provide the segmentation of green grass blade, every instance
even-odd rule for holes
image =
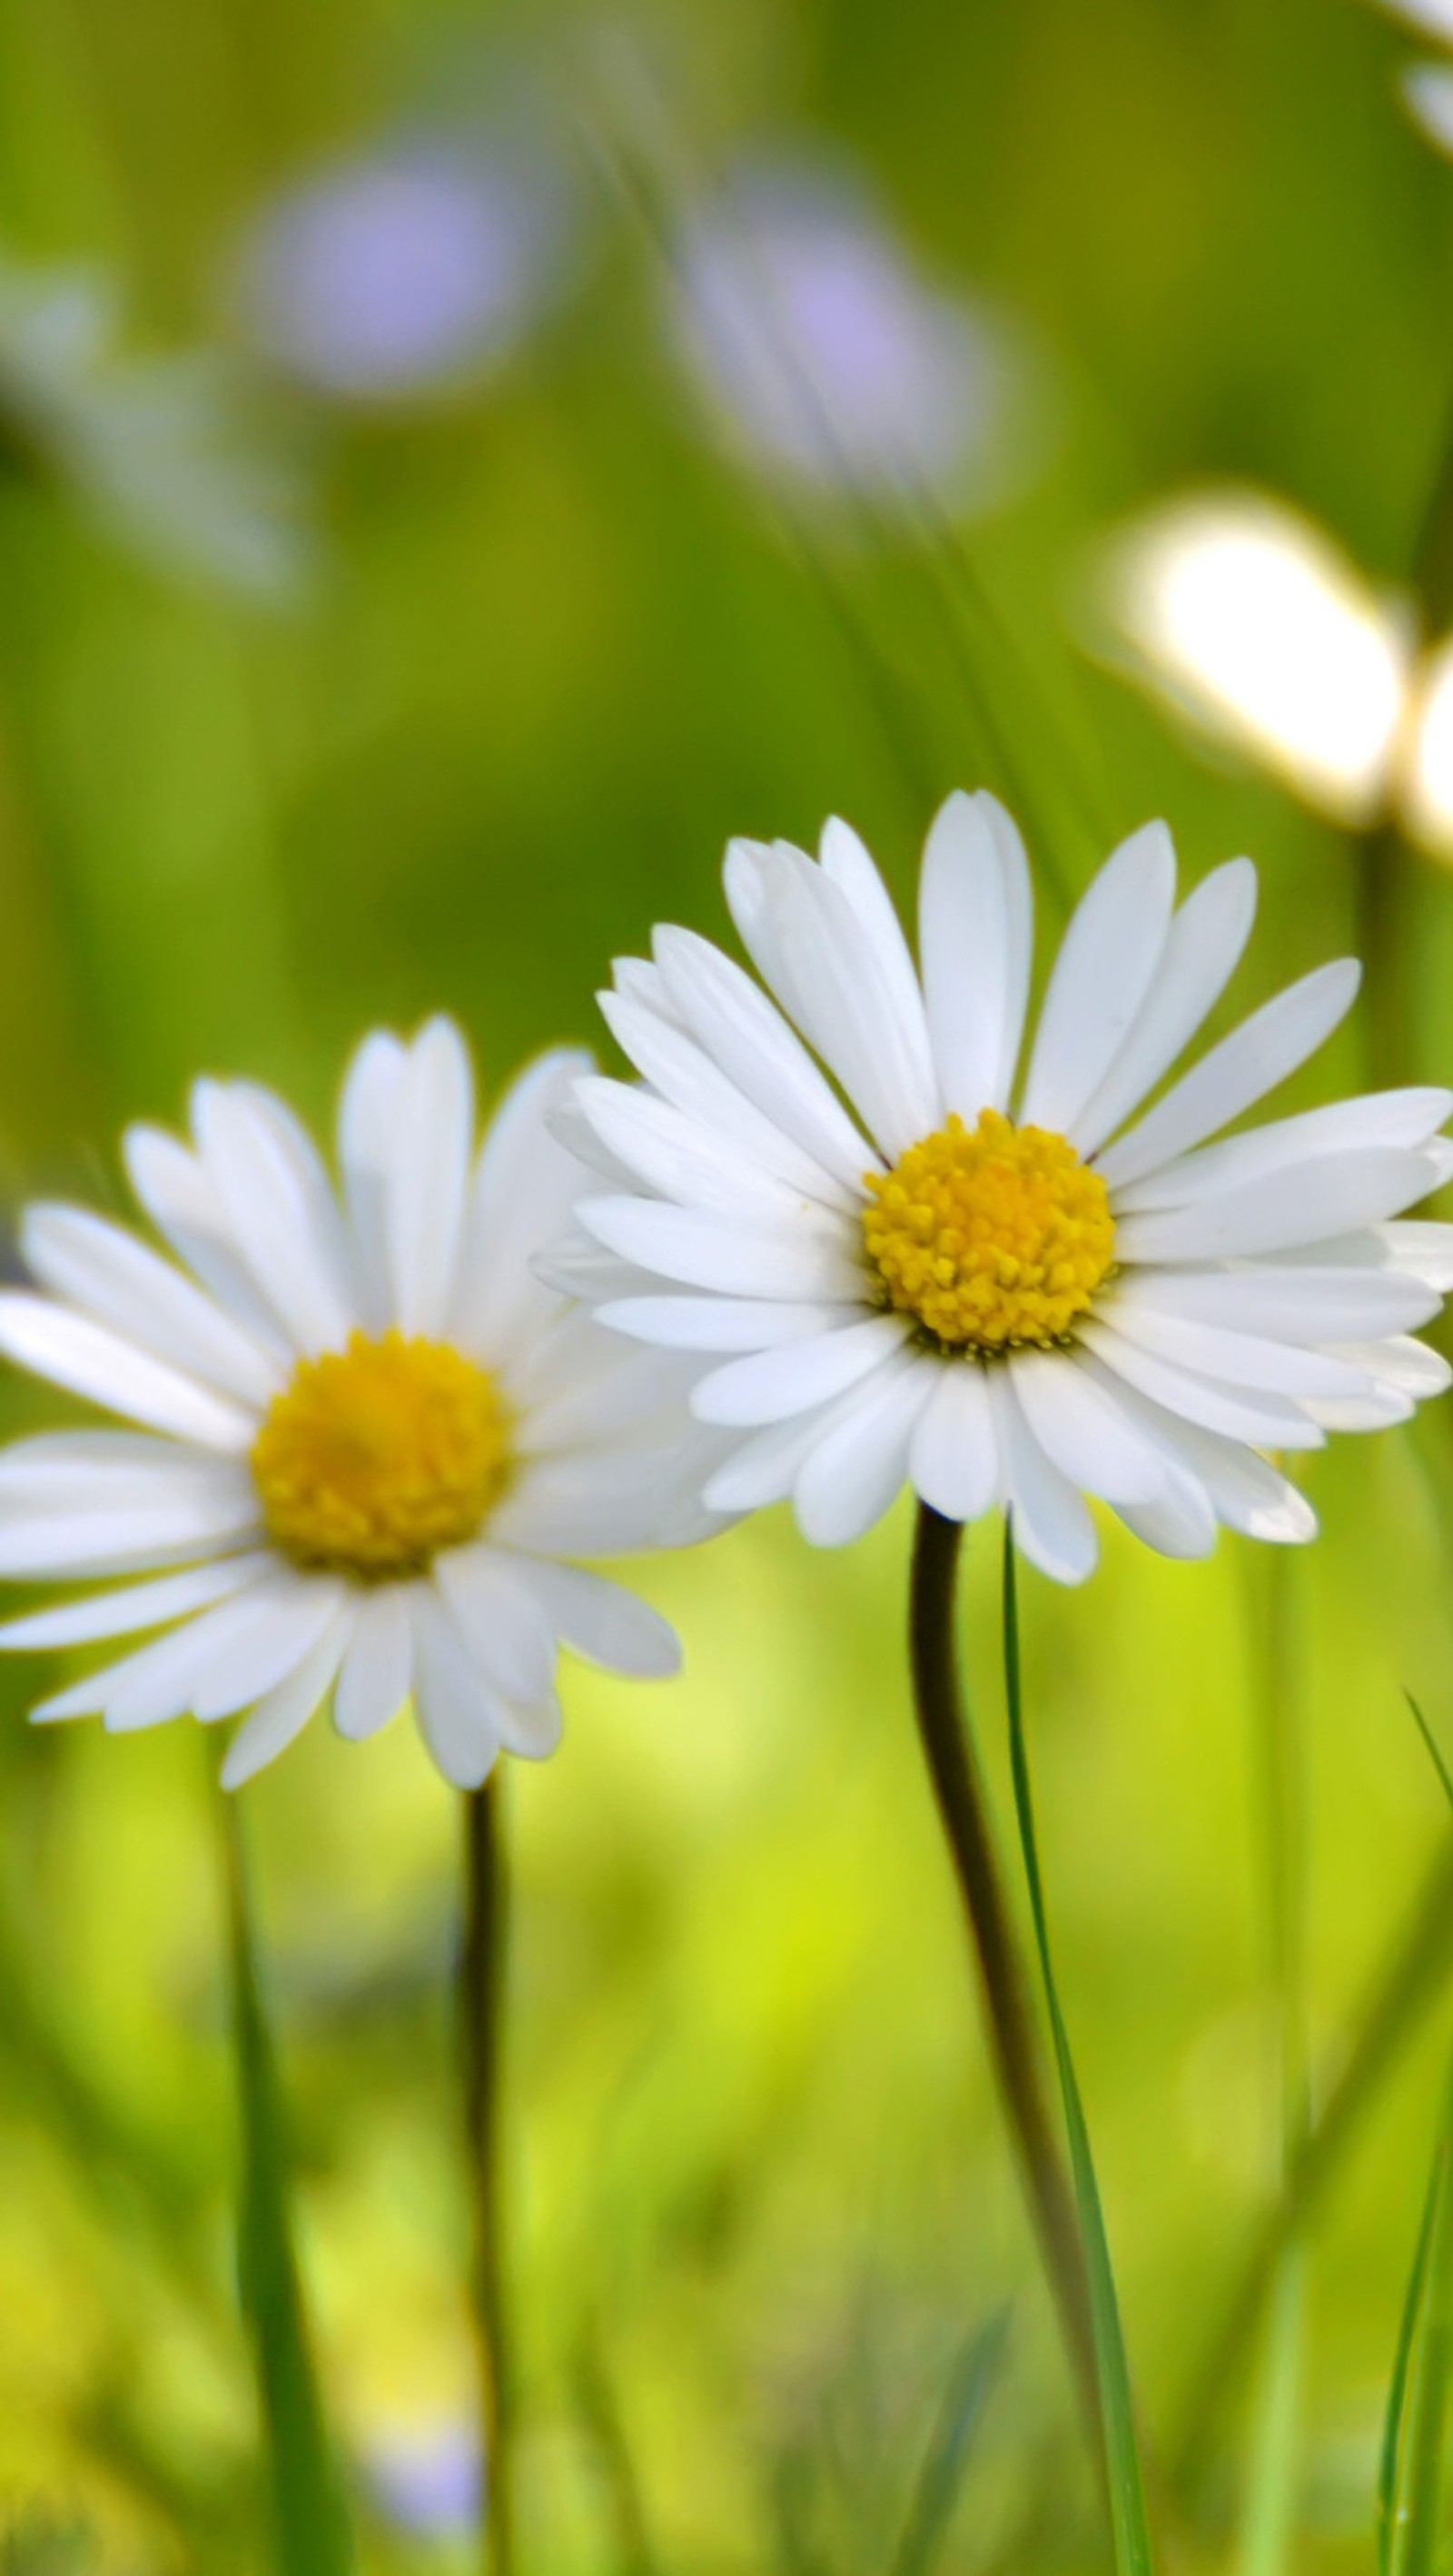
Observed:
[[[1261,2396],[1253,2431],[1252,2458],[1239,2558],[1239,2576],[1283,2576],[1290,2562],[1290,2546],[1296,2526],[1297,2478],[1302,2372],[1305,2336],[1305,2255],[1299,2242],[1287,2247],[1279,2270],[1268,2332]]]
[[[1037,1844],[1023,1719],[1013,1534],[1006,1516],[1003,1591],[1004,1646],[1011,1764],[1017,1819],[1062,2099],[1090,2294],[1097,2377],[1102,2414],[1106,2477],[1117,2576],[1149,2576],[1153,2562],[1127,2361],[1110,2256],[1083,2106],[1055,1980]]]
[[[901,2538],[892,2562],[891,2576],[931,2576],[946,2540],[976,2433],[1003,2358],[1010,2314],[1005,2307],[966,2341],[950,2372],[926,2452],[911,2495]]]
[[[1453,2338],[1453,2087],[1450,2083],[1438,2134],[1424,2218],[1406,2299],[1389,2403],[1379,2490],[1379,2557],[1387,2576],[1428,2576],[1437,2558],[1442,2519]]]
[[[238,2226],[239,2292],[253,2347],[274,2526],[276,2576],[352,2576],[353,2550],[337,2469],[328,2435],[310,2344],[290,2216],[287,2157],[277,2068],[260,1987],[245,1864],[235,1801],[221,1800],[221,1829],[226,1872],[236,2060],[241,2123],[242,2165]]]

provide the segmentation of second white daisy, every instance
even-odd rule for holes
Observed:
[[[459,1787],[479,1786],[501,1749],[538,1759],[559,1739],[555,1665],[561,1642],[627,1674],[664,1675],[678,1662],[671,1629],[634,1596],[568,1560],[682,1544],[718,1526],[697,1499],[714,1437],[694,1430],[683,1399],[696,1364],[624,1347],[533,1276],[530,1260],[559,1231],[586,1175],[547,1132],[547,1118],[591,1059],[556,1053],[519,1077],[477,1152],[470,1059],[455,1027],[435,1020],[410,1045],[376,1032],[356,1054],[338,1122],[341,1200],[308,1136],[278,1098],[246,1082],[197,1084],[188,1145],[150,1127],[130,1131],[126,1155],[137,1196],[183,1268],[100,1216],[64,1205],[29,1209],[21,1247],[45,1294],[0,1293],[0,1351],[136,1428],[43,1434],[0,1451],[0,1576],[82,1583],[146,1575],[0,1628],[0,1647],[45,1650],[166,1631],[37,1706],[42,1720],[100,1713],[113,1731],[245,1713],[222,1772],[233,1786],[278,1754],[326,1700],[344,1736],[369,1737],[411,1700],[438,1768]]]
[[[617,1181],[585,1199],[548,1275],[595,1300],[602,1324],[657,1348],[718,1356],[691,1398],[701,1420],[740,1432],[740,1446],[705,1488],[711,1507],[736,1513],[791,1496],[808,1538],[838,1545],[866,1530],[908,1480],[925,1503],[957,1522],[1007,1504],[1023,1551],[1058,1580],[1082,1580],[1097,1557],[1086,1495],[1103,1498],[1151,1547],[1181,1557],[1207,1553],[1220,1523],[1267,1540],[1305,1540],[1317,1527],[1307,1500],[1262,1453],[1318,1448],[1329,1431],[1398,1422],[1450,1379],[1442,1358],[1408,1336],[1435,1314],[1453,1277],[1453,1227],[1389,1222],[1449,1176],[1453,1151],[1439,1136],[1453,1093],[1432,1086],[1369,1096],[1207,1143],[1314,1053],[1349,1008],[1360,978],[1354,960],[1321,967],[1246,1020],[1136,1119],[1228,984],[1253,923],[1256,871],[1242,858],[1215,870],[1177,910],[1170,833],[1153,823],[1116,850],[1067,929],[1021,1078],[1033,935],[1030,876],[1019,832],[994,798],[954,795],[928,835],[920,892],[919,970],[867,849],[843,822],[826,825],[817,864],[789,844],[732,843],[724,878],[739,935],[776,1003],[720,951],[683,928],[656,932],[653,963],[624,961],[602,1008],[644,1083],[581,1079],[571,1125]]]

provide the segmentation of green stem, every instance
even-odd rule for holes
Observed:
[[[507,1906],[507,1888],[497,1780],[465,1795],[465,1921],[460,1974],[467,2156],[473,2207],[472,2293],[479,2369],[481,2474],[484,2481],[484,2565],[488,2576],[514,2576],[514,2539],[510,2389],[502,2259],[502,2189],[499,2127]]]
[[[960,1686],[955,1640],[955,1591],[962,1528],[921,1503],[917,1521],[911,1581],[910,1646],[915,1708],[922,1747],[954,1868],[978,1972],[996,2079],[1073,2376],[1098,2450],[1101,2440],[1098,2383],[1086,2277],[1073,2200],[1050,2119],[1026,1983],[999,1874]]]

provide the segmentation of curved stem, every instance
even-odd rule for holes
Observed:
[[[962,1529],[920,1504],[913,1559],[909,1640],[919,1734],[957,1879],[979,1977],[995,2073],[1033,2223],[1077,2389],[1098,2451],[1101,2445],[1101,2413],[1088,2287],[1074,2203],[1046,2102],[1038,2043],[1028,2001],[1026,1981],[1001,1883],[959,1684],[955,1643],[955,1588]]]
[[[499,2137],[500,2065],[503,2014],[507,1890],[497,1782],[465,1794],[465,1922],[460,1971],[467,2150],[474,2225],[472,2292],[479,2365],[481,2474],[484,2482],[484,2564],[489,2576],[511,2576],[514,2564],[508,2359],[504,2315]]]

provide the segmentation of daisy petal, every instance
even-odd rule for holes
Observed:
[[[766,1221],[795,1212],[801,1196],[763,1169],[747,1152],[734,1148],[728,1137],[641,1089],[598,1076],[578,1084],[573,1098],[592,1131],[630,1178],[678,1204],[737,1215],[759,1214]]]
[[[352,1235],[354,1263],[359,1282],[361,1320],[369,1333],[382,1333],[393,1317],[394,1308],[390,1242],[390,1196],[396,1153],[396,1121],[409,1053],[393,1033],[375,1030],[359,1045],[346,1076],[339,1109],[338,1146],[344,1197]]]
[[[1266,1004],[1193,1067],[1144,1118],[1097,1159],[1097,1169],[1113,1193],[1213,1135],[1281,1082],[1322,1045],[1352,1004],[1362,974],[1356,960],[1340,960],[1319,968]]]
[[[355,1604],[353,1623],[333,1697],[333,1722],[339,1735],[352,1742],[370,1739],[395,1717],[410,1695],[413,1678],[413,1586],[391,1582],[365,1591]]]
[[[201,1158],[223,1206],[233,1238],[257,1284],[301,1351],[310,1354],[343,1347],[354,1321],[349,1286],[341,1273],[336,1206],[328,1199],[329,1223],[309,1168],[302,1168],[272,1113],[280,1104],[263,1102],[244,1085],[203,1081],[193,1089],[193,1125]]]
[[[916,1423],[933,1389],[936,1374],[931,1362],[911,1361],[885,1367],[866,1389],[858,1390],[844,1419],[815,1444],[797,1476],[793,1496],[799,1526],[810,1543],[821,1546],[847,1545],[870,1529],[894,1501],[906,1479],[909,1448]]]
[[[1445,1294],[1453,1289],[1453,1226],[1430,1221],[1396,1222],[1379,1229],[1382,1252],[1398,1273],[1418,1279],[1430,1288]]]
[[[250,1712],[233,1738],[221,1770],[221,1786],[234,1791],[279,1755],[299,1734],[330,1691],[345,1651],[349,1633],[349,1613],[343,1612],[338,1617],[302,1664],[278,1685]]]
[[[1291,1544],[1305,1543],[1317,1535],[1317,1517],[1299,1488],[1244,1443],[1196,1425],[1122,1383],[1120,1397],[1151,1436],[1161,1441],[1169,1456],[1204,1488],[1220,1523],[1254,1539]],[[1091,1358],[1086,1364],[1097,1371],[1101,1365]]]
[[[966,1523],[976,1520],[991,1504],[999,1488],[999,1458],[986,1370],[967,1361],[945,1365],[914,1430],[909,1457],[909,1479],[921,1500],[949,1520]]]
[[[661,1097],[742,1149],[762,1170],[828,1205],[857,1205],[862,1161],[835,1175],[741,1091],[675,1020],[668,1022],[627,996],[599,994],[599,1005],[621,1049]]]
[[[1087,1159],[1130,1116],[1176,1060],[1219,999],[1244,951],[1255,914],[1257,887],[1254,866],[1245,858],[1230,861],[1212,872],[1182,905],[1171,923],[1157,974],[1130,1032],[1095,1091],[1067,1132],[1078,1152]]]
[[[691,1395],[691,1409],[700,1421],[726,1426],[749,1427],[789,1418],[811,1410],[871,1376],[903,1343],[909,1330],[908,1319],[889,1315],[871,1317],[809,1342],[752,1354],[716,1370],[698,1382]]]
[[[1342,1232],[1378,1222],[1427,1194],[1429,1179],[1426,1156],[1403,1148],[1361,1148],[1264,1174],[1189,1206],[1116,1220],[1116,1259],[1125,1264],[1199,1262],[1278,1252],[1297,1245],[1324,1242]]]
[[[505,1698],[528,1705],[546,1702],[553,1688],[556,1658],[555,1637],[537,1596],[516,1574],[517,1558],[510,1552],[479,1543],[441,1553],[433,1563],[433,1580],[467,1642],[472,1657],[490,1684]]]
[[[395,1300],[393,1320],[405,1336],[438,1337],[451,1313],[464,1221],[474,1124],[473,1080],[468,1053],[456,1026],[441,1017],[430,1022],[414,1041],[393,1105],[391,1185],[387,1196],[390,1258]]]
[[[576,1211],[579,1222],[617,1256],[687,1286],[713,1288],[732,1297],[845,1301],[861,1296],[864,1274],[847,1250],[846,1232],[838,1222],[802,1209],[794,1223],[770,1226],[733,1223],[721,1215],[623,1197],[583,1199]]]
[[[1181,1561],[1202,1561],[1212,1553],[1217,1539],[1217,1519],[1206,1490],[1194,1477],[1171,1469],[1163,1493],[1152,1503],[1136,1506],[1124,1504],[1113,1506],[1124,1525],[1143,1543],[1162,1556]]]
[[[941,806],[927,836],[920,887],[920,945],[925,1002],[937,1072],[945,1105],[972,1126],[984,1106],[1006,1110],[1027,1007],[1032,939],[1032,898],[1023,844],[1010,818],[991,796],[955,793]]]
[[[272,1355],[184,1276],[120,1227],[79,1208],[42,1204],[27,1208],[21,1231],[21,1247],[28,1269],[52,1294],[136,1344],[249,1407],[266,1407],[277,1389],[282,1375]]]
[[[938,1125],[941,1111],[922,1002],[914,978],[906,998],[844,891],[802,855],[779,847],[763,853],[759,862],[765,902],[789,971],[797,1016],[805,1034],[889,1159]]]
[[[1159,1497],[1166,1483],[1163,1458],[1132,1422],[1111,1391],[1100,1384],[1067,1353],[1027,1350],[1014,1353],[1007,1362],[1014,1392],[1029,1428],[1052,1465],[1073,1484],[1116,1505],[1150,1504]]]
[[[559,1746],[563,1731],[563,1715],[558,1698],[553,1694],[528,1708],[505,1700],[498,1702],[497,1721],[502,1746],[518,1758],[533,1761],[547,1760]]]
[[[1115,1281],[1114,1311],[1141,1308],[1286,1342],[1324,1344],[1415,1329],[1438,1313],[1441,1302],[1437,1292],[1411,1277],[1389,1270],[1256,1265],[1236,1271],[1138,1270]]]
[[[609,1300],[595,1309],[597,1323],[621,1335],[668,1348],[697,1351],[756,1351],[807,1340],[852,1323],[862,1309],[848,1304],[821,1305],[721,1298],[703,1295],[651,1296]]]
[[[819,842],[820,873],[841,891],[851,908],[863,936],[877,961],[895,1026],[910,1034],[909,1043],[916,1062],[915,1079],[934,1104],[935,1123],[940,1111],[921,986],[896,909],[878,869],[860,836],[842,819],[834,816],[824,826]]]
[[[535,1276],[530,1262],[563,1233],[587,1176],[582,1167],[551,1136],[547,1122],[554,1107],[568,1098],[576,1081],[594,1071],[591,1057],[580,1050],[558,1050],[529,1066],[506,1093],[488,1129],[475,1168],[448,1336],[481,1358],[497,1365],[531,1340],[557,1310],[557,1293]]]
[[[654,1609],[618,1584],[575,1566],[520,1556],[511,1559],[520,1580],[530,1587],[559,1639],[573,1651],[609,1671],[641,1679],[671,1679],[681,1668],[681,1649],[674,1630]]]
[[[1150,991],[1165,946],[1175,894],[1175,857],[1170,835],[1164,823],[1152,823],[1121,845],[1097,875],[1071,917],[1054,967],[1029,1068],[1021,1114],[1022,1122],[1064,1133],[1084,1109],[1123,1046]]]
[[[0,1626],[0,1649],[27,1652],[59,1649],[161,1627],[241,1591],[271,1570],[271,1557],[260,1553],[222,1560],[29,1615]]]
[[[654,949],[674,1004],[700,1046],[747,1099],[838,1181],[860,1189],[862,1171],[874,1163],[873,1153],[782,1016],[745,973],[708,942],[685,930],[665,926],[655,934]]]
[[[1422,1401],[1445,1392],[1453,1381],[1453,1371],[1444,1355],[1415,1339],[1399,1335],[1388,1338],[1362,1340],[1339,1345],[1335,1356],[1383,1383]]]
[[[439,1596],[428,1586],[419,1586],[412,1606],[415,1631],[415,1699],[418,1718],[426,1743],[444,1778],[459,1789],[478,1789],[492,1770],[500,1748],[498,1701],[477,1670],[465,1640]]]
[[[1424,1149],[1453,1110],[1453,1093],[1430,1086],[1366,1095],[1264,1125],[1251,1133],[1208,1146],[1159,1168],[1145,1179],[1116,1193],[1116,1215],[1185,1206],[1313,1157],[1370,1147]]]
[[[1363,1374],[1323,1351],[1208,1324],[1128,1301],[1107,1300],[1099,1310],[1101,1320],[1141,1349],[1229,1385],[1264,1391],[1298,1400],[1355,1398],[1367,1392]]]
[[[1094,1570],[1099,1552],[1092,1518],[1081,1495],[1050,1461],[1028,1424],[1007,1369],[993,1369],[989,1374],[997,1442],[1013,1539],[1018,1550],[1054,1581],[1069,1585],[1081,1584]]]
[[[1148,1352],[1099,1322],[1084,1322],[1080,1328],[1080,1339],[1117,1376],[1186,1420],[1234,1439],[1269,1448],[1310,1449],[1324,1445],[1322,1432],[1295,1403],[1266,1392],[1253,1397]]]
[[[249,1448],[256,1433],[256,1419],[102,1326],[45,1299],[18,1292],[0,1292],[0,1349],[19,1365],[108,1410],[215,1451],[234,1454]]]
[[[144,1124],[129,1128],[123,1140],[123,1157],[135,1196],[166,1241],[227,1312],[285,1369],[296,1353],[238,1250],[223,1203],[198,1156],[174,1137]]]

